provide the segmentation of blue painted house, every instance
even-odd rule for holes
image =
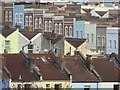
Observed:
[[[85,30],[84,32],[85,25],[85,21],[74,21],[74,38],[85,38]]]
[[[22,28],[20,29],[24,29],[24,4],[22,3],[14,3],[13,6],[13,18],[14,16],[13,21],[13,26],[16,27],[14,26],[18,25]]]

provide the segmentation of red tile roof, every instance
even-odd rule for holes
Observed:
[[[6,54],[5,57],[7,61],[6,64],[7,69],[8,69],[11,74],[11,77],[12,81],[16,81],[19,82],[20,80],[19,79],[20,74],[22,78],[22,81],[33,81],[37,80],[33,73],[30,72],[30,71],[25,64],[25,63],[22,59],[21,55],[19,54]]]
[[[33,54],[29,55],[29,56],[37,58],[36,59],[36,64],[40,70],[43,77],[43,80],[70,80],[67,78],[68,77],[64,75],[55,65],[53,59],[49,56],[51,55],[45,54],[36,54],[32,55]],[[40,58],[42,57],[46,57],[45,58],[47,61],[47,63],[42,62]],[[37,59],[38,58],[40,59]]]
[[[112,61],[107,60],[109,59],[98,58],[94,58],[93,61],[94,61],[94,65],[95,69],[100,76],[103,82],[104,81],[120,81],[120,77],[119,79],[120,73],[120,69],[117,68],[117,64],[116,66],[115,63]]]
[[[93,82],[98,80],[97,79],[94,75],[89,72],[88,71],[85,67],[82,61],[79,56],[68,56],[63,59],[65,60],[66,60],[67,65],[66,63],[67,68],[72,74],[73,81],[84,82],[92,82],[93,80]]]

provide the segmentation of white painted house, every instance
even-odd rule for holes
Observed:
[[[110,54],[114,52],[114,53],[118,54],[118,34],[119,28],[113,27],[108,27],[106,30],[106,54]]]
[[[88,40],[88,49],[91,50],[95,50],[96,48],[96,24],[85,24],[85,38],[89,39]]]

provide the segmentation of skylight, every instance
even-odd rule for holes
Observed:
[[[48,62],[44,56],[42,58],[41,56],[41,61],[44,63],[48,63]]]

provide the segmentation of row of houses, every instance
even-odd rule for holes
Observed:
[[[1,35],[0,33],[1,41],[1,45],[0,52],[3,53],[5,48],[10,53],[18,52],[17,53],[21,50],[23,46],[27,44],[31,41],[34,45],[34,49],[33,52],[39,52],[45,49],[48,50],[52,48],[55,45],[60,48],[62,48],[63,47],[59,46],[61,44],[56,44],[65,40],[63,39],[69,37],[64,37],[64,35],[60,35],[53,33],[45,32],[44,34],[39,32],[24,31],[19,29],[14,29],[12,30],[1,30]],[[110,54],[114,52],[114,53],[119,54],[120,52],[120,45],[119,47],[120,39],[120,32],[118,27],[109,27],[109,28],[98,26],[96,30],[96,24],[88,24],[84,26],[86,27],[85,32],[82,28],[81,32],[81,35],[83,37],[78,38],[77,36],[75,37],[76,39],[85,40],[87,44],[87,49],[92,51],[95,52],[106,54]],[[58,40],[56,42],[52,42],[51,43],[52,39],[54,40]],[[75,28],[76,30],[79,28]],[[84,34],[82,34],[82,33],[86,33]],[[72,38],[71,36],[70,40]],[[80,21],[79,23],[81,23]],[[77,26],[77,23],[76,24]],[[92,29],[89,29],[90,28]],[[74,38],[73,39],[74,41]],[[43,42],[45,43],[42,43]],[[48,44],[45,44],[46,43]],[[46,45],[43,45],[44,44]]]
[[[80,90],[78,89],[87,90],[96,90],[100,89],[119,90],[120,86],[119,82],[120,80],[119,75],[120,77],[120,71],[119,67],[120,63],[115,63],[119,61],[119,59],[114,58],[117,57],[116,54],[111,54],[110,56],[106,57],[99,57],[95,58],[90,56],[92,55],[88,55],[86,59],[83,58],[80,53],[75,53],[77,54],[72,56],[66,55],[64,56],[63,54],[57,55],[55,51],[51,51],[47,54],[44,53],[40,54],[27,53],[26,55],[23,50],[19,52],[21,53],[7,54],[8,53],[1,54],[1,58],[3,63],[2,69],[3,77],[1,83],[0,83],[2,87],[0,87],[0,88],[5,89],[11,88],[12,89],[21,89],[30,90],[34,89],[39,90],[59,90],[63,89],[68,90],[75,90],[73,89]]]

